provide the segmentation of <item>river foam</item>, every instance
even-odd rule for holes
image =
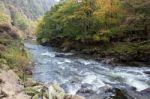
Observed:
[[[56,55],[61,54],[57,52],[52,48],[50,48],[30,43],[25,43],[25,46],[33,56],[33,61],[35,62],[35,66],[33,72],[33,78],[38,81],[50,83],[55,81],[59,83],[61,85],[67,86],[65,91],[71,94],[74,94],[80,89],[83,84],[87,84],[91,85],[90,89],[94,90],[98,90],[101,87],[109,85],[110,86],[114,85],[115,84],[126,84],[130,86],[134,87],[139,91],[143,90],[150,87],[150,84],[147,82],[150,82],[150,76],[143,73],[145,71],[150,71],[150,68],[142,67],[144,68],[126,67],[112,67],[105,64],[100,63],[93,60],[86,60],[84,59],[71,57],[71,58],[62,56],[56,57]],[[63,55],[73,55],[70,53],[63,53]]]

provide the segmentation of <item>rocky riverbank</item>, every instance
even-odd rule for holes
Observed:
[[[20,32],[17,28],[13,26],[8,22],[0,22],[0,99],[30,99],[30,96],[26,95],[23,90],[24,89],[23,82],[25,79],[27,75],[25,75],[25,68],[27,68],[31,65],[30,64],[29,58],[27,53],[24,49],[24,47],[22,43],[21,44],[20,35],[21,37]]]
[[[33,79],[28,78],[24,83],[15,72],[11,70],[6,71],[2,70],[1,69],[0,78],[0,99],[40,99],[38,98],[47,99],[86,99],[82,97],[77,95],[72,96],[70,95],[66,95],[64,91],[59,85],[55,83],[56,84],[46,85],[37,83],[34,81],[31,80]]]
[[[89,45],[84,44],[80,42],[67,41],[71,44],[65,45],[65,46],[61,44],[63,41],[59,41],[55,40],[48,43],[42,43],[43,46],[53,46],[53,47],[58,49],[58,51],[63,52],[73,53],[73,56],[77,57],[81,57],[87,59],[93,59],[97,61],[101,62],[105,64],[110,64],[114,66],[123,65],[125,66],[128,65],[135,67],[149,67],[150,65],[149,56],[149,44],[150,44],[149,40],[142,41],[142,43],[138,42],[134,42],[127,43],[123,42],[117,43],[116,42],[111,44],[105,45],[100,45],[102,46],[96,45],[93,44]],[[64,55],[60,55],[61,57]],[[59,55],[58,56],[59,58]]]
[[[106,85],[96,90],[92,90],[91,85],[93,88],[93,85],[91,84],[82,83],[76,94],[67,94],[64,87],[63,86],[56,83],[44,84],[43,82],[42,84],[32,80],[31,76],[32,74],[32,70],[31,65],[30,58],[26,50],[25,49],[23,44],[22,44],[16,29],[13,26],[9,25],[0,25],[0,99],[37,99],[41,98],[46,99],[149,99],[150,95],[149,94],[149,88],[145,88],[144,90],[136,91],[136,88],[125,85],[125,88],[119,84],[117,85],[108,86]],[[41,56],[45,56],[47,60],[50,55],[51,59],[52,59],[56,58],[56,60],[59,60],[55,57],[62,57],[63,54],[51,55],[52,53],[45,53],[45,49],[44,52]],[[80,64],[81,68],[83,63],[85,65],[89,65],[85,62],[81,60],[74,62]],[[64,62],[60,60],[57,65],[62,65],[60,64],[67,62],[69,65],[70,61],[66,59],[65,60]],[[75,84],[77,80],[71,79],[74,80],[69,83],[71,84]],[[88,82],[89,77],[85,77],[85,78]],[[144,73],[149,74],[149,70]],[[68,72],[70,75],[73,71],[69,72]],[[68,56],[72,54],[67,54]],[[61,70],[63,69],[61,66]],[[56,72],[59,73],[60,71]],[[59,68],[56,69],[59,70]],[[96,78],[96,76],[93,77]],[[38,53],[40,56],[39,52]],[[55,71],[50,71],[53,72]],[[66,76],[65,79],[67,78]],[[120,78],[115,78],[118,79]]]
[[[47,99],[85,99],[85,98],[78,95],[69,95],[65,94],[64,90],[56,83],[48,85],[46,84],[41,84],[34,81],[30,78],[27,78],[27,79],[24,83],[15,72],[11,70],[1,70],[0,77],[0,99],[40,99],[38,98]]]
[[[38,98],[47,99],[107,99],[105,98],[110,99],[149,99],[150,96],[149,91],[150,93],[150,89],[146,89],[139,92],[136,91],[134,87],[123,88],[123,87],[119,85],[115,87],[111,88],[113,87],[106,86],[99,89],[99,93],[96,93],[88,88],[91,86],[87,84],[84,84],[78,92],[77,95],[71,95],[65,94],[64,90],[60,87],[60,85],[56,83],[50,84],[41,84],[36,82],[31,79],[27,78],[29,79],[25,82],[22,82],[22,81],[18,76],[16,73],[11,70],[7,70],[9,71],[1,71],[0,76],[0,98],[3,99],[40,99]],[[82,97],[83,96],[85,97]]]
[[[25,42],[25,46],[33,56],[33,60],[35,63],[35,67],[33,70],[33,78],[37,81],[45,82],[49,82],[50,84],[43,85],[46,86],[50,86],[43,89],[46,90],[50,87],[55,85],[61,87],[60,89],[64,88],[63,89],[65,93],[82,96],[87,99],[140,99],[148,99],[149,97],[149,68],[145,67],[121,67],[123,66],[114,67],[110,65],[95,61],[87,58],[87,59],[76,56],[76,54],[74,57],[73,53],[65,53],[67,52],[62,53],[58,52],[55,48],[43,46],[33,43],[29,42]],[[53,81],[57,81],[60,85],[56,84],[58,83],[51,84]],[[32,86],[28,89],[37,88],[34,86]],[[41,53],[42,54],[37,54],[37,53]]]
[[[47,85],[43,84],[40,84],[34,81],[33,82],[31,77],[32,73],[32,69],[30,60],[30,56],[25,49],[20,37],[19,33],[20,31],[9,23],[5,23],[7,24],[0,24],[0,99],[38,99],[42,97],[45,99],[85,99],[80,96],[67,96],[62,88],[60,88],[58,84],[51,84]]]
[[[31,99],[31,97],[29,95],[25,94],[23,90],[24,89],[24,85],[23,87],[21,80],[15,72],[11,70],[6,71],[2,70],[4,71],[1,71],[0,76],[0,82],[1,80],[0,85],[0,98],[3,99]]]
[[[98,59],[105,58],[111,59],[112,63],[121,63],[128,64],[136,66],[144,66],[142,64],[150,65],[150,24],[149,17],[150,13],[148,9],[150,9],[150,3],[146,1],[139,0],[135,2],[131,0],[127,1],[114,0],[108,1],[99,0],[95,1],[85,1],[77,3],[73,1],[68,2],[68,1],[63,2],[57,5],[55,5],[55,9],[52,9],[46,13],[43,19],[39,21],[39,24],[36,32],[37,34],[37,40],[40,44],[53,45],[60,48],[64,51],[75,51],[78,53],[87,55],[92,56]],[[144,1],[144,6],[141,6]],[[113,7],[116,10],[112,10]]]

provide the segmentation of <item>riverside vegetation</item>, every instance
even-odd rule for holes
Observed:
[[[37,41],[42,44],[52,45],[61,48],[65,51],[69,51],[74,50],[80,53],[91,55],[102,58],[115,58],[115,62],[125,62],[127,63],[135,61],[145,63],[149,65],[150,60],[150,25],[149,27],[150,20],[149,18],[150,14],[149,10],[150,6],[150,2],[147,0],[105,0],[63,0],[46,13],[44,17],[40,17],[42,15],[49,9],[49,4],[54,5],[56,1],[50,0],[0,0],[0,87],[0,99],[37,99],[41,98],[46,99],[85,99],[84,97],[76,95],[66,95],[64,90],[60,86],[59,84],[55,83],[51,85],[46,85],[38,83],[30,78],[32,73],[31,69],[30,56],[25,49],[23,44],[22,39],[30,35],[34,35],[34,28],[36,28],[35,32],[37,35]],[[115,93],[113,97],[115,99],[127,99],[130,95],[130,90],[127,94],[119,89],[114,89],[109,87],[105,90],[101,90],[106,93],[101,96],[105,95],[108,90],[108,94]],[[149,99],[149,89],[146,89],[140,92],[135,92],[134,95],[140,99]],[[83,93],[89,93],[93,91],[89,90],[83,90]],[[95,98],[95,95],[93,99],[99,99],[99,97]],[[39,16],[38,23],[36,20]],[[38,24],[37,28],[35,26]]]
[[[150,12],[149,10],[150,6],[150,2],[147,0],[66,0],[61,2],[55,6],[49,11],[45,15],[39,22],[39,24],[36,30],[37,36],[37,41],[42,44],[53,45],[61,48],[67,51],[75,50],[77,52],[95,56],[99,58],[114,58],[114,62],[121,62],[133,64],[135,65],[138,61],[146,64],[150,64]]]
[[[24,4],[25,3],[29,4],[27,3],[36,2],[33,0],[29,0],[29,2],[22,0],[14,0],[16,1],[10,0],[1,0],[0,3],[0,99],[37,99],[41,98],[46,99],[56,99],[54,98],[61,99],[73,99],[70,97],[81,99],[85,99],[80,96],[74,95],[76,96],[67,96],[67,98],[65,98],[65,93],[63,90],[58,84],[46,85],[38,83],[35,81],[33,81],[31,77],[32,73],[31,69],[32,69],[31,59],[29,58],[31,58],[29,54],[26,50],[23,43],[23,39],[28,35],[32,35],[34,28],[36,25],[36,21],[32,19],[41,15],[45,12],[44,11],[42,6],[40,10],[43,11],[43,12],[36,13],[32,13],[33,10],[34,12],[33,8],[30,14],[25,14],[26,9],[31,8],[29,7],[25,7],[27,8],[25,9],[17,7],[20,6],[18,3],[23,3],[23,8]],[[47,87],[51,87],[51,91],[49,92]],[[48,4],[52,1],[47,0]],[[39,0],[39,2],[43,2],[41,1]],[[31,13],[34,15],[30,15]],[[42,5],[37,5],[40,6]]]
[[[20,30],[19,30],[15,27],[11,25],[9,16],[3,13],[1,13],[0,16],[0,66],[3,68],[4,65],[4,69],[14,69],[14,70],[19,72],[20,74],[21,72],[20,76],[22,76],[23,70],[24,67],[29,66],[29,57],[25,50],[24,49],[23,44],[21,42],[21,38],[20,40],[21,34],[22,34]],[[5,68],[6,67],[8,68]]]
[[[23,12],[21,8],[14,6],[13,1],[9,0],[1,0],[0,3],[0,87],[0,99],[31,99],[31,96],[27,95],[27,93],[24,88],[32,84],[33,83],[29,83],[28,85],[29,79],[32,73],[31,70],[30,56],[25,49],[22,40],[27,34],[28,36],[28,32],[32,33],[33,30],[36,22],[30,18],[27,17],[27,15],[23,14]],[[22,0],[18,0],[20,1]]]
[[[37,23],[36,20],[39,16],[43,15],[45,11],[49,9],[51,6],[55,4],[56,3],[52,0],[53,1],[47,0],[42,1],[40,0],[25,0],[27,1],[21,0],[1,0],[0,3],[0,65],[2,66],[7,65],[9,69],[13,69],[17,72],[19,72],[19,74],[21,77],[21,79],[24,72],[23,72],[26,67],[29,66],[30,58],[24,47],[22,40],[28,36],[33,35],[34,28],[35,28]],[[45,5],[46,4],[48,5]]]
[[[21,39],[22,33],[21,31],[11,24],[11,18],[6,14],[1,12],[0,15],[0,87],[1,85],[0,92],[0,97],[1,99],[5,98],[10,99],[18,99],[20,98],[25,99],[29,99],[29,96],[28,96],[22,92],[23,85],[21,88],[21,84],[20,86],[19,81],[23,81],[25,80],[25,76],[27,76],[25,72],[25,69],[28,68],[29,65],[30,67],[29,60],[30,62],[29,57],[27,53],[24,48],[23,43],[21,43]]]

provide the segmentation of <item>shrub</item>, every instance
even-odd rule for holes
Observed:
[[[38,41],[45,39],[47,40],[47,42],[52,40],[53,39],[58,37],[70,39],[75,40],[82,42],[86,42],[91,41],[95,42],[96,41],[100,41],[109,42],[110,37],[115,36],[121,32],[119,30],[123,20],[125,19],[125,11],[121,6],[121,2],[119,5],[119,0],[115,1],[116,0],[112,0],[110,3],[110,0],[102,0],[98,1],[92,0],[82,0],[82,2],[70,1],[66,1],[59,4],[54,7],[48,12],[46,14],[43,19],[43,24],[38,25]],[[113,3],[111,6],[111,2]]]
[[[2,12],[0,12],[0,24],[9,23],[10,21],[10,17],[4,13]]]

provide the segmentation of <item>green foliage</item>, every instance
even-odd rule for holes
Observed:
[[[26,68],[31,65],[29,63],[30,59],[29,56],[26,51],[25,51],[23,46],[20,42],[20,40],[8,39],[3,38],[3,40],[1,37],[0,46],[0,68],[3,69],[12,69],[22,78],[24,76],[25,68]],[[1,44],[2,43],[4,44]]]
[[[115,4],[118,2],[114,2],[114,5],[110,5],[108,1],[106,2],[104,6],[100,7],[103,4],[98,4],[96,1],[92,0],[84,0],[81,2],[71,1],[67,1],[55,6],[55,7],[52,8],[51,11],[47,12],[45,16],[43,21],[43,25],[41,25],[39,30],[38,31],[38,39],[41,43],[43,39],[46,39],[47,41],[51,41],[50,40],[58,37],[62,38],[66,37],[65,38],[76,40],[83,42],[90,40],[91,41],[109,41],[109,37],[110,35],[118,33],[120,29],[118,26],[120,25],[125,15],[124,11],[123,10],[120,6],[120,5]],[[113,8],[112,11],[111,13],[110,10],[106,9],[107,6]],[[105,2],[102,0],[101,0],[101,1]]]
[[[24,49],[23,50],[23,46],[19,44],[15,44],[19,41],[17,41],[12,44],[7,47],[11,47],[9,48],[8,48],[4,55],[4,56],[6,59],[10,67],[11,65],[11,68],[14,68],[16,65],[18,68],[22,68],[22,70],[24,66],[25,68],[28,64],[29,66],[29,61],[28,56]]]
[[[28,33],[33,34],[34,30],[36,26],[36,21],[30,20],[32,19],[27,18],[27,16],[19,12],[16,12],[14,18],[12,19],[14,23],[15,26],[19,29],[27,34]]]
[[[6,60],[2,63],[0,63],[1,66],[3,63],[4,63],[10,66],[10,68],[14,69],[15,68],[20,68],[20,69],[29,65],[29,57],[28,55],[23,48],[23,46],[20,42],[19,40],[4,39],[4,38],[2,39],[1,37],[0,46],[0,60]],[[6,44],[8,45],[3,45]]]
[[[42,21],[40,21],[38,26],[37,33],[37,40],[41,43],[47,43],[56,44],[61,47],[71,49],[75,49],[79,51],[82,51],[86,53],[94,53],[99,54],[103,57],[108,56],[116,56],[118,59],[125,58],[121,60],[128,60],[132,59],[133,60],[144,61],[143,57],[146,56],[147,62],[149,61],[149,43],[142,45],[138,43],[150,41],[150,3],[146,0],[89,0],[82,0],[79,2],[76,0],[67,0],[55,6],[49,11],[45,15]]]
[[[15,25],[21,29],[21,30],[25,31],[27,29],[29,22],[29,21],[26,16],[22,15],[21,13],[17,12],[15,16],[14,22],[15,20]]]
[[[13,27],[10,27],[8,24],[4,26],[2,24],[0,27],[1,32],[0,35],[0,68],[2,69],[4,68],[8,70],[9,69],[13,69],[21,74],[25,73],[24,72],[24,68],[25,68],[30,65],[29,62],[29,56],[25,50],[23,45],[19,39],[15,38],[14,37],[15,34],[11,34],[9,33],[18,32],[13,30]]]

